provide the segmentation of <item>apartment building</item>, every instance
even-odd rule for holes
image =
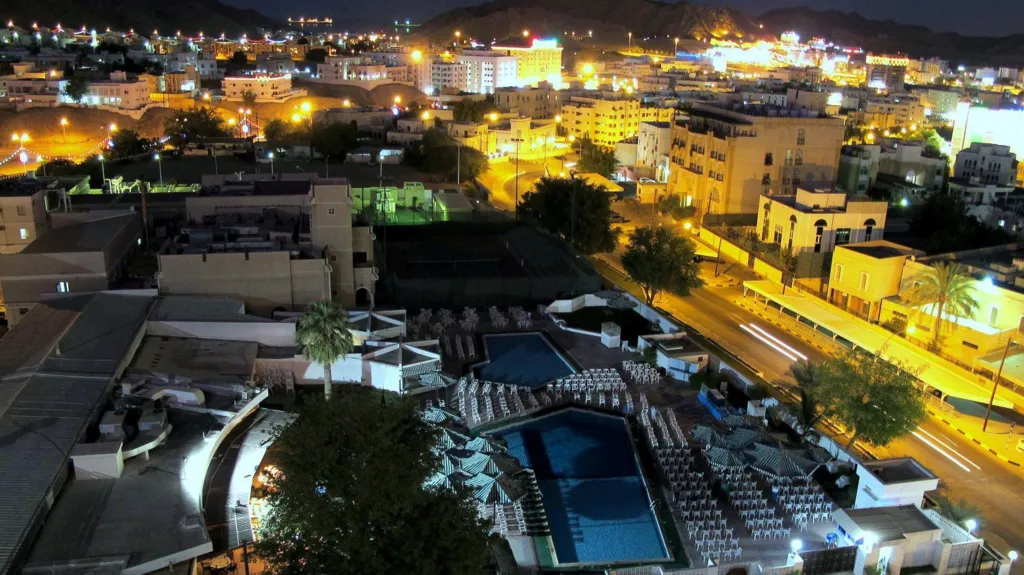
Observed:
[[[776,244],[784,251],[799,255],[805,253],[823,254],[832,252],[837,246],[882,239],[888,206],[887,202],[870,200],[862,196],[849,197],[842,192],[808,190],[800,188],[794,195],[766,195],[761,197],[761,208],[758,212],[757,231],[762,242]]]
[[[924,113],[925,107],[918,98],[907,96],[892,96],[885,98],[872,98],[863,103],[864,109],[859,115],[859,123],[881,130],[898,130],[916,125],[925,121],[926,117]]]
[[[537,87],[523,88],[509,87],[496,89],[494,93],[495,104],[500,112],[527,117],[551,117],[559,112],[561,105],[558,91],[554,90],[550,84],[542,83]]]
[[[304,95],[306,91],[293,89],[291,74],[258,74],[254,76],[242,76],[226,77],[223,81],[223,87],[225,94],[225,100],[232,101],[241,101],[246,92],[256,93],[256,102],[280,102],[292,97]]]
[[[866,83],[868,88],[886,90],[892,93],[903,92],[907,69],[909,62],[909,58],[901,56],[878,55],[868,54],[866,58]]]
[[[0,76],[0,100],[9,102],[47,106],[56,106],[65,98],[64,93],[66,86],[66,81],[61,70],[33,72],[31,64],[21,63],[16,63],[11,65],[15,73],[8,75]]]
[[[518,78],[518,58],[498,50],[465,50],[460,54],[456,56],[456,61],[466,66],[466,91],[481,94],[492,94],[498,88],[521,85]]]
[[[669,175],[669,156],[671,152],[671,136],[672,122],[642,122],[639,128],[636,167],[643,172],[652,174],[657,182],[666,183]]]
[[[906,259],[923,256],[923,252],[882,240],[873,240],[855,244],[837,246],[833,254],[828,297],[831,303],[859,317],[875,322],[879,320],[882,300],[899,293]]]
[[[981,184],[1003,186],[1011,185],[1016,181],[1017,164],[1016,155],[1011,152],[1009,146],[974,142],[967,149],[961,150],[957,154],[953,172],[956,178],[977,182]]]
[[[641,104],[639,100],[624,94],[612,92],[602,92],[594,96],[574,96],[561,107],[562,124],[570,135],[577,137],[588,137],[598,145],[612,147],[621,140],[637,137],[641,120]],[[646,121],[657,121],[656,118]]]
[[[0,254],[11,254],[19,252],[50,227],[47,209],[48,186],[41,182],[25,179],[0,182]]]
[[[468,63],[450,61],[446,61],[442,59],[436,59],[431,63],[430,72],[431,82],[429,88],[428,93],[437,92],[447,88],[462,92],[469,91],[469,81],[468,79],[469,67]]]
[[[947,165],[945,158],[929,150],[923,142],[912,142],[893,140],[886,140],[878,144],[844,146],[841,153],[836,186],[845,191],[852,193],[865,193],[875,185],[881,175],[909,184],[911,188],[919,187],[921,192],[928,193],[940,191],[944,182]]]
[[[693,104],[686,111],[687,118],[674,122],[672,127],[671,172],[669,179],[669,193],[682,195],[685,205],[696,205],[700,214],[757,214],[760,196],[774,194],[795,194],[798,188],[831,187],[835,177],[842,145],[844,126],[843,120],[812,111],[761,105],[735,105]]]
[[[536,85],[541,82],[557,83],[561,80],[562,57],[563,48],[558,45],[556,40],[540,39],[535,38],[527,42],[503,42],[491,47],[491,51],[499,51],[516,58],[517,66],[518,85]]]

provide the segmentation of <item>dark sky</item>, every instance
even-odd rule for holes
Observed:
[[[872,0],[713,0],[697,0],[694,4],[733,6],[754,16],[774,8],[803,4],[820,9],[840,9],[844,11],[858,11],[871,19],[892,19],[904,23],[925,25],[940,31],[956,31],[963,34],[999,36],[1024,31],[1024,2],[1019,0]],[[329,15],[337,22],[350,22],[353,28],[381,25],[392,20],[409,18],[421,21],[451,8],[480,3],[478,0],[379,0],[375,1],[299,0],[284,2],[277,0],[225,0],[228,4],[256,9],[272,17]]]

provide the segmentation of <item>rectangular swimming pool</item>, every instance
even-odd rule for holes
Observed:
[[[480,379],[496,382],[538,388],[557,379],[571,374],[576,371],[542,333],[514,333],[512,334],[485,334],[483,338],[488,360],[477,366],[477,374]]]
[[[625,420],[619,417],[570,408],[493,433],[507,441],[510,454],[536,473],[559,565],[582,563],[597,564],[664,560],[670,557],[659,523],[651,507],[651,499],[638,462]]]

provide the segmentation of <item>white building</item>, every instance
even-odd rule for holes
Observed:
[[[518,58],[498,51],[486,50],[466,50],[456,57],[456,61],[466,65],[467,92],[492,94],[497,88],[519,85],[518,74]]]
[[[234,101],[241,101],[244,93],[249,92],[256,93],[256,102],[278,102],[286,100],[290,97],[304,95],[305,90],[293,90],[292,85],[292,78],[290,74],[259,74],[255,76],[246,76],[226,77],[223,82],[223,87],[225,94],[225,100]]]
[[[1016,177],[1016,157],[1008,145],[986,144],[974,142],[969,147],[958,152],[955,163],[954,172],[954,177],[982,184],[1002,186],[1012,185]]]
[[[20,104],[47,106],[56,106],[61,100],[67,83],[60,71],[48,72],[28,72],[28,66],[15,64],[15,74],[0,77],[0,100]]]
[[[468,76],[469,64],[462,62],[449,62],[439,59],[435,59],[431,64],[430,70],[432,91],[439,91],[445,88],[449,88],[461,91],[469,91]]]
[[[518,85],[534,85],[546,81],[556,85],[561,79],[562,54],[563,48],[557,45],[557,40],[546,40],[534,38],[528,44],[505,43],[491,47],[492,51],[500,51],[517,59],[517,67]]]
[[[129,79],[124,72],[111,72],[109,80],[90,82],[86,94],[82,99],[80,103],[84,105],[105,106],[125,110],[136,110],[146,107],[150,102],[150,95],[151,89],[149,83],[138,78]]]
[[[669,157],[671,150],[671,122],[642,122],[638,132],[636,167],[652,172],[655,180],[662,183],[667,182],[669,174]]]

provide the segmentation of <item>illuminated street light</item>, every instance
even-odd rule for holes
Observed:
[[[1014,550],[1012,550],[1008,552],[1007,556],[1012,564],[1014,562],[1019,558],[1019,553]]]
[[[498,114],[494,112],[493,112],[489,114],[489,118],[491,122],[496,122],[498,119]]]
[[[159,181],[159,185],[161,188],[164,186],[163,182],[161,157],[158,151],[157,153],[154,154],[154,160],[158,164]]]
[[[529,35],[529,31],[528,29],[524,29],[522,32],[523,37],[528,37]]]
[[[291,117],[292,122],[294,123],[298,123],[302,120],[301,116],[297,113],[293,113]]]
[[[401,96],[396,95],[393,100],[394,104],[397,105],[401,104],[402,100]]]
[[[274,174],[274,164],[273,159],[274,161],[274,156],[273,152],[269,152],[268,155],[269,161],[270,159],[271,174]]]
[[[411,53],[411,58],[413,62],[420,62],[422,59],[423,53],[419,50],[413,50]]]
[[[430,114],[428,111],[424,111],[421,115],[421,119],[425,121],[430,119]]]
[[[300,108],[303,113],[306,114],[310,113],[311,109],[311,105],[310,102],[306,101],[301,104]]]
[[[342,103],[343,107],[347,107],[346,108],[351,106],[351,103],[349,99],[344,99]]]
[[[973,519],[969,519],[965,521],[965,524],[967,528],[969,533],[971,533],[976,529],[978,525],[976,520]]]

